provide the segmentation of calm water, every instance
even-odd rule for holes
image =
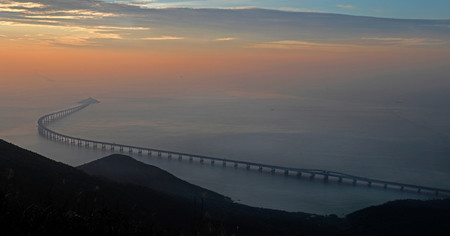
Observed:
[[[319,168],[387,180],[446,188],[450,188],[450,149],[446,119],[448,114],[425,115],[435,111],[395,103],[389,104],[350,102],[308,98],[246,98],[230,96],[194,96],[169,98],[157,97],[124,98],[105,96],[98,98],[101,102],[53,124],[52,128],[65,134],[99,140],[227,158],[303,168]],[[255,206],[293,211],[341,215],[361,208],[391,200],[403,198],[427,198],[431,197],[413,193],[384,190],[380,188],[357,187],[331,182],[312,181],[237,169],[183,162],[154,157],[134,156],[138,160],[158,166],[185,180],[231,197],[235,201]],[[52,142],[37,135],[36,120],[42,114],[72,106],[78,99],[72,97],[56,101],[45,98],[34,100],[19,100],[12,104],[4,100],[0,103],[1,109],[0,137],[56,160],[75,166],[111,154],[100,150],[90,150]]]

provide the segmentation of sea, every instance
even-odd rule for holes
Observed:
[[[77,102],[91,96],[101,101],[51,124],[50,129],[72,136],[117,143],[217,157],[299,168],[323,169],[383,180],[450,189],[450,150],[448,112],[424,106],[413,106],[404,101],[394,101],[390,103],[328,99],[315,96],[278,96],[271,94],[224,93],[220,94],[194,93],[171,95],[144,93],[134,94],[88,93],[16,93],[11,92],[2,94],[0,104],[0,138],[60,162],[77,166],[111,154],[109,150],[95,150],[54,142],[38,135],[36,120],[44,114],[75,106]],[[287,176],[229,167],[225,168],[220,165],[202,164],[144,155],[133,155],[135,159],[161,168],[184,180],[227,196],[236,202],[253,206],[295,212],[299,211],[318,214],[343,216],[359,209],[398,199],[434,199],[434,195],[342,183]]]

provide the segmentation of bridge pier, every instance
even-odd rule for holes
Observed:
[[[316,174],[312,173],[309,178],[311,179],[309,180],[313,180],[315,176],[315,175]]]
[[[182,156],[183,155],[179,154],[178,159],[179,160],[181,161],[182,160]]]
[[[147,152],[148,156],[152,156],[152,151],[148,150],[148,154]]]
[[[189,161],[192,162],[193,161],[193,157],[191,156],[189,156]]]
[[[250,170],[250,165],[246,165],[246,170]]]
[[[383,187],[385,188],[383,189],[387,189],[388,184],[387,186],[386,182]]]
[[[296,176],[299,178],[303,177],[302,176],[302,172],[298,171]]]
[[[352,184],[355,185],[357,184],[357,179],[353,179],[353,180]]]
[[[370,181],[368,181],[368,187],[371,187],[372,186],[372,182]]]
[[[262,166],[259,166],[258,171],[261,172],[262,172],[263,169]]]
[[[138,155],[142,155],[142,149],[139,149],[138,151]]]
[[[329,178],[329,175],[324,175],[324,182],[328,182]]]
[[[228,164],[224,161],[222,161],[222,166],[225,167],[226,167],[226,164]]]
[[[273,167],[271,170],[271,174],[274,174],[275,173],[275,169]]]
[[[128,151],[129,153],[133,153],[133,149],[130,147]]]
[[[215,160],[211,160],[210,164],[213,165],[215,164]]]
[[[342,183],[342,179],[344,178],[340,177],[339,176],[338,183]]]
[[[200,163],[203,164],[204,160],[203,158],[200,158]]]
[[[172,159],[172,154],[170,153],[168,153],[168,159]]]
[[[238,167],[238,163],[235,162],[234,164],[234,168],[237,168]]]
[[[161,157],[162,154],[160,154],[162,153],[158,151],[158,157]]]
[[[123,146],[120,146],[119,151],[122,152],[123,152]]]

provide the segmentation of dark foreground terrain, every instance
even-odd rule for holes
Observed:
[[[321,216],[303,213],[294,213],[250,207],[232,202],[229,198],[200,187],[185,182],[158,168],[141,163],[130,157],[119,155],[112,155],[76,168],[54,161],[0,140],[0,235],[91,235],[98,234],[121,235],[450,235],[450,199],[426,201],[410,200],[389,202],[380,206],[371,207],[349,214],[345,219],[334,216]]]

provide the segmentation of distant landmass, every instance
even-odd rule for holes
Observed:
[[[75,168],[49,159],[0,140],[0,231],[1,235],[76,235],[91,234],[136,235],[369,235],[450,235],[450,229],[450,199],[425,201],[413,200],[396,201],[360,210],[342,218],[333,215],[325,216],[303,213],[295,213],[251,207],[232,202],[229,198],[206,189],[188,183],[159,168],[144,164],[130,157],[122,155],[112,155]]]

